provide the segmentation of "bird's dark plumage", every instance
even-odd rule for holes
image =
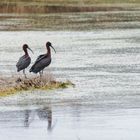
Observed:
[[[25,53],[26,54],[19,58],[19,59],[16,65],[17,69],[17,73],[18,72],[22,70],[23,70],[23,72],[26,78],[25,71],[25,69],[30,65],[31,61],[31,59],[28,53],[27,49],[28,49],[32,51],[28,46],[29,45],[25,44],[23,46],[23,50]]]
[[[37,73],[41,71],[51,63],[51,57],[46,55],[45,53],[44,55],[40,55],[37,59],[32,67],[31,66],[30,72]]]
[[[48,43],[47,41],[46,45],[47,49],[47,53],[45,54],[39,55],[32,67],[31,66],[30,72],[37,73],[44,70],[44,68],[50,65],[51,61],[51,52],[50,47],[52,47],[54,49],[49,41]]]
[[[30,56],[26,55],[24,55],[21,57],[20,58],[16,65],[17,69],[18,72],[26,68],[30,65],[31,61],[31,60]]]

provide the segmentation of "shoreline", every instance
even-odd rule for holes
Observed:
[[[57,13],[61,13],[78,12],[91,12],[108,11],[140,11],[140,4],[107,4],[103,4],[85,5],[77,5],[69,4],[65,5],[55,4],[42,4],[34,3],[20,2],[16,3],[12,2],[8,3],[4,2],[0,2],[0,13],[13,13],[24,14],[22,13],[30,14],[35,13],[33,14]]]
[[[140,3],[114,3],[103,3],[93,4],[89,5],[89,3],[84,4],[70,3],[65,1],[62,5],[62,1],[57,1],[56,3],[51,1],[47,2],[43,2],[44,0],[40,2],[35,2],[35,0],[32,0],[32,2],[26,2],[22,0],[16,0],[16,2],[10,2],[4,1],[6,2],[0,2],[0,31],[17,31],[36,30],[34,31],[43,30],[49,30],[53,31],[64,30],[90,30],[96,28],[96,29],[117,28],[139,28],[140,26],[139,21],[140,23]]]

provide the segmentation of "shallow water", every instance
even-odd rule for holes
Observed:
[[[0,14],[0,31],[19,31],[23,30],[27,31],[28,30],[39,30],[45,31],[43,30],[54,31],[63,31],[67,30],[74,31],[90,31],[94,29],[109,29],[119,28],[128,29],[132,28],[135,29],[140,28],[140,10],[136,9],[138,10],[122,11],[109,11],[103,12],[105,11],[95,12],[91,12],[63,13],[38,14]]]
[[[53,140],[101,140],[110,140],[114,139],[119,140],[125,139],[130,140],[139,140],[140,136],[139,132],[140,126],[140,66],[139,62],[140,58],[140,28],[135,29],[110,29],[86,31],[15,31],[17,32],[4,31],[0,33],[0,74],[4,76],[18,75],[21,76],[22,72],[17,74],[15,65],[18,59],[23,53],[21,47],[26,42],[35,51],[34,55],[30,53],[33,63],[38,55],[45,52],[45,44],[47,40],[51,41],[57,52],[56,55],[52,50],[52,61],[51,66],[45,69],[46,73],[52,74],[56,79],[64,81],[68,79],[76,84],[75,88],[71,87],[67,89],[62,89],[51,91],[36,91],[28,92],[7,97],[0,99],[0,139],[7,140],[11,139],[42,140],[48,139]],[[28,69],[26,74],[29,75]]]

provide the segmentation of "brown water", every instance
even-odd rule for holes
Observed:
[[[120,140],[124,139],[131,140],[139,140],[140,136],[139,132],[140,126],[140,74],[139,75],[140,67],[139,63],[140,57],[140,29],[135,27],[133,28],[115,28],[97,29],[78,31],[67,30],[63,31],[49,31],[45,30],[35,31],[0,31],[0,74],[4,76],[19,75],[21,77],[22,73],[17,74],[15,65],[17,60],[24,53],[20,50],[23,43],[27,43],[35,51],[34,55],[30,53],[33,63],[38,55],[46,51],[45,46],[46,41],[51,41],[57,52],[56,55],[52,50],[52,62],[49,68],[46,68],[46,73],[53,74],[56,79],[64,81],[68,79],[76,84],[75,88],[71,87],[67,89],[62,89],[50,91],[31,91],[6,97],[2,97],[0,100],[0,139],[7,140],[11,139],[30,140],[47,140],[45,139],[54,140],[86,140]],[[138,22],[133,22],[134,26]],[[27,71],[27,77],[29,74],[28,69]],[[128,24],[132,26],[130,21]]]

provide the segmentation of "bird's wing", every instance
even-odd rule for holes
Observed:
[[[20,57],[16,65],[17,67],[21,65],[23,65],[25,57],[26,56],[21,56],[23,57]]]
[[[51,61],[51,57],[50,57],[46,54],[42,55],[40,55],[35,62],[31,68],[30,71],[31,72],[37,73],[42,70],[47,66],[49,65]]]
[[[41,54],[43,55],[39,55],[36,60],[35,63],[36,64],[37,63],[46,57],[46,54]]]
[[[18,67],[25,65],[26,65],[26,63],[30,63],[31,61],[29,55],[27,58],[24,54],[22,57],[20,57],[16,65]],[[28,65],[29,64],[27,64],[27,65]]]

